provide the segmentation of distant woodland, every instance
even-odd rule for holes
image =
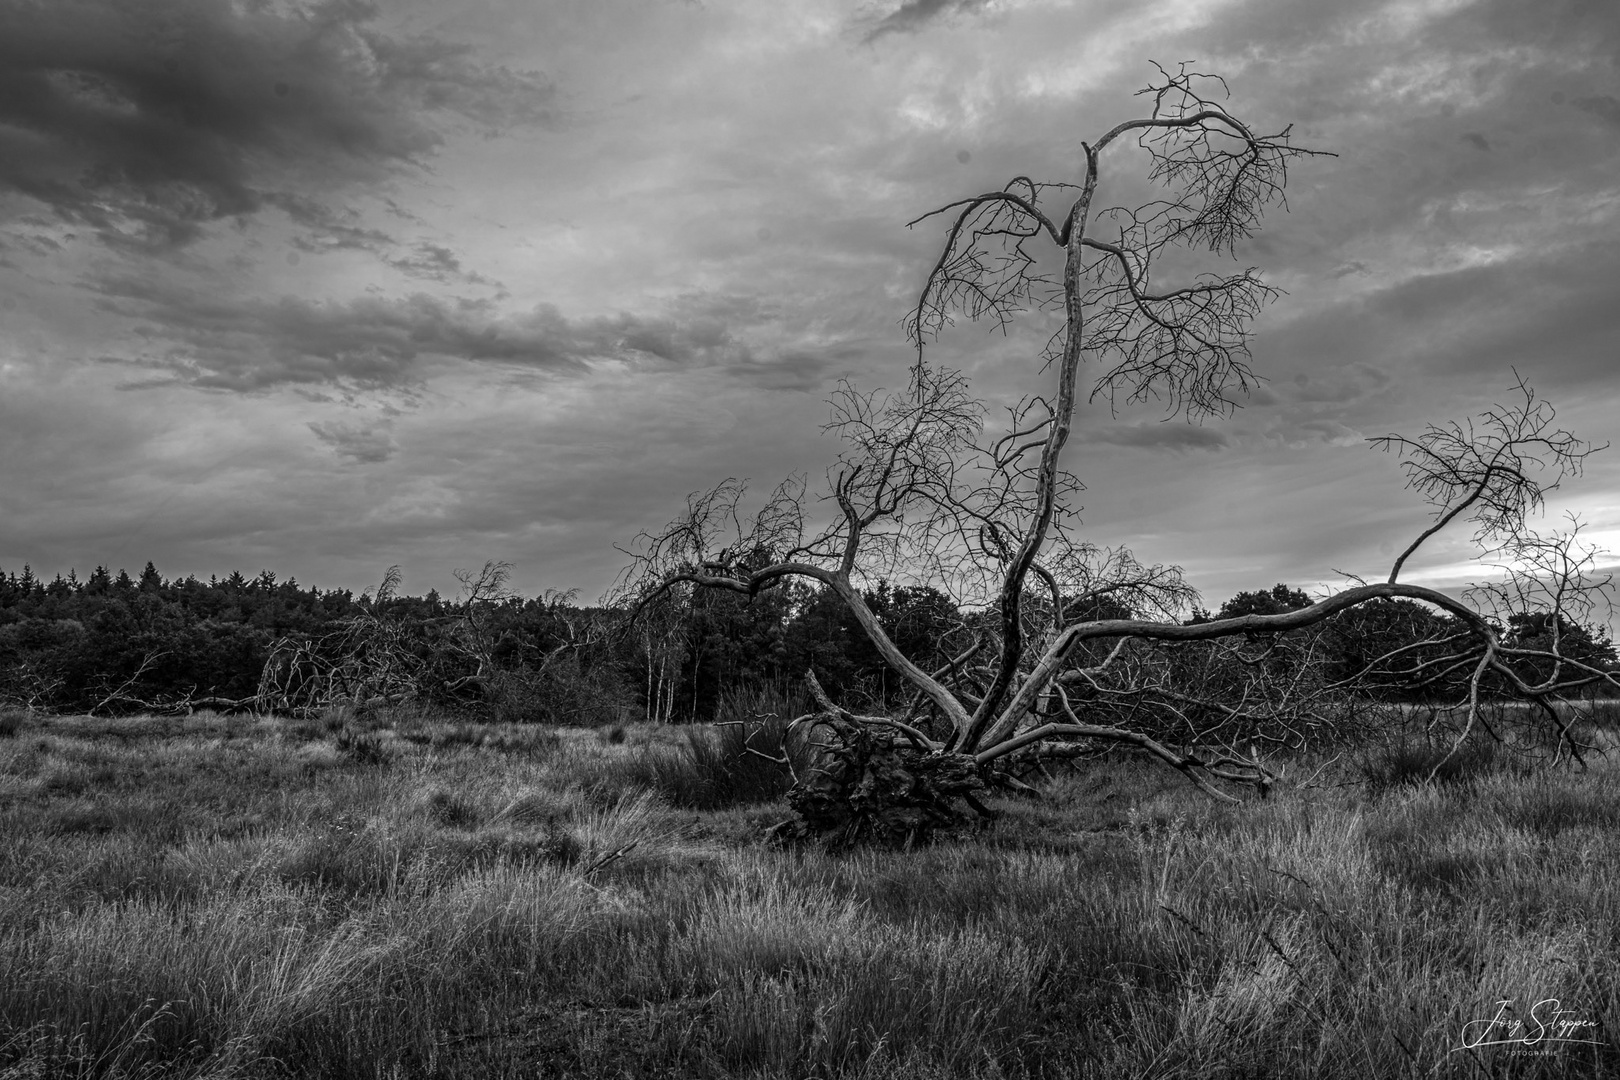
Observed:
[[[455,598],[400,595],[397,571],[366,593],[308,588],[266,570],[254,577],[166,579],[150,561],[137,577],[99,567],[86,578],[0,571],[0,704],[52,711],[111,714],[203,708],[306,712],[344,703],[361,707],[415,703],[469,718],[571,724],[600,724],[642,719],[683,722],[712,720],[729,696],[745,688],[793,686],[811,669],[831,696],[877,709],[905,707],[912,692],[894,677],[846,607],[826,590],[787,584],[749,598],[698,589],[632,616],[625,607],[579,606],[572,593],[519,597],[505,587],[504,566],[492,563]],[[1426,641],[1444,642],[1449,618],[1415,602],[1392,600],[1364,605],[1310,631],[1283,635],[1262,661],[1285,673],[1305,670],[1320,687],[1354,682],[1356,694],[1406,701],[1449,701],[1462,692],[1461,673],[1426,668]],[[968,646],[990,612],[960,610],[938,590],[877,584],[865,596],[895,644],[924,665],[943,666]],[[1223,667],[1252,663],[1206,644],[1170,647],[1176,679],[1192,689],[1223,679]],[[1236,595],[1213,612],[1194,608],[1188,621],[1297,609],[1311,602],[1303,591],[1281,585]],[[1564,652],[1607,667],[1617,664],[1613,645],[1602,631],[1565,624],[1558,628]],[[1552,633],[1544,618],[1526,617],[1504,629],[1505,640],[1532,646]],[[1071,619],[1129,617],[1102,596],[1066,614]],[[1356,678],[1379,659],[1377,679]]]

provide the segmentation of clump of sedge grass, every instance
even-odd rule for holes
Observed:
[[[388,757],[381,740],[375,733],[361,731],[353,727],[346,727],[339,732],[335,741],[337,749],[354,764],[365,766],[373,766],[385,763]]]
[[[713,728],[687,728],[683,742],[673,755],[664,755],[653,770],[652,785],[677,807],[705,810],[772,802],[785,796],[796,773],[808,767],[810,750],[801,733],[789,731],[793,719],[809,710],[807,703],[790,691],[774,687],[736,689],[723,699]]]
[[[6,708],[0,710],[0,738],[9,738],[16,737],[20,732],[27,717],[27,711],[20,709]]]
[[[1420,786],[1432,781],[1443,786],[1461,786],[1503,769],[1509,764],[1507,754],[1496,741],[1476,738],[1457,745],[1449,740],[1436,741],[1400,740],[1368,753],[1359,762],[1360,772],[1370,794],[1378,795],[1396,788]]]

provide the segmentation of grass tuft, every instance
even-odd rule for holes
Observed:
[[[810,710],[801,696],[778,688],[736,690],[724,699],[713,727],[687,728],[677,753],[653,759],[652,785],[677,807],[705,810],[769,803],[785,797],[796,771],[809,768],[809,749],[799,733],[788,731],[793,719]]]
[[[347,726],[338,732],[335,741],[336,749],[351,762],[364,766],[375,766],[387,762],[388,754],[384,747],[382,738],[375,732],[364,731],[352,726]]]
[[[19,735],[28,717],[26,710],[12,708],[0,708],[0,738],[14,738]]]
[[[1510,766],[1510,752],[1503,750],[1495,740],[1476,738],[1458,745],[1448,740],[1433,742],[1425,740],[1403,739],[1364,753],[1359,762],[1360,773],[1370,795],[1378,795],[1397,788],[1421,785],[1433,782],[1448,786],[1467,784]]]

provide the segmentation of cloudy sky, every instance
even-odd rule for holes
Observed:
[[[1154,410],[1087,409],[1072,446],[1088,537],[1183,566],[1212,606],[1239,589],[1378,573],[1427,519],[1390,458],[1367,448],[1365,438],[1479,411],[1523,373],[1577,433],[1601,443],[1620,432],[1620,8],[1611,0],[905,0],[332,0],[0,0],[0,568],[51,573],[155,563],[168,576],[269,570],[323,587],[365,588],[400,563],[408,591],[454,591],[453,569],[507,559],[518,587],[604,590],[624,560],[613,546],[676,515],[688,492],[737,475],[762,488],[795,471],[817,478],[837,448],[819,430],[835,383],[902,387],[909,354],[899,322],[937,251],[939,227],[904,223],[936,205],[1026,176],[1074,180],[1082,141],[1139,112],[1151,62],[1193,60],[1228,79],[1232,111],[1339,155],[1298,164],[1289,203],[1238,256],[1287,292],[1255,325],[1254,367],[1268,380],[1233,419],[1189,427]],[[1037,388],[1038,325],[1003,338],[962,323],[937,346],[995,401]],[[1599,455],[1549,506],[1583,513],[1594,538],[1620,548],[1620,449]],[[1455,584],[1467,546],[1461,536],[1426,553],[1408,579]],[[1143,161],[1124,152],[1105,163],[1105,187],[1137,184]]]

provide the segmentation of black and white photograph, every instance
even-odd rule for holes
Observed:
[[[1242,1080],[1620,1077],[1620,293],[1620,3],[1601,0],[0,0],[0,1079]]]

